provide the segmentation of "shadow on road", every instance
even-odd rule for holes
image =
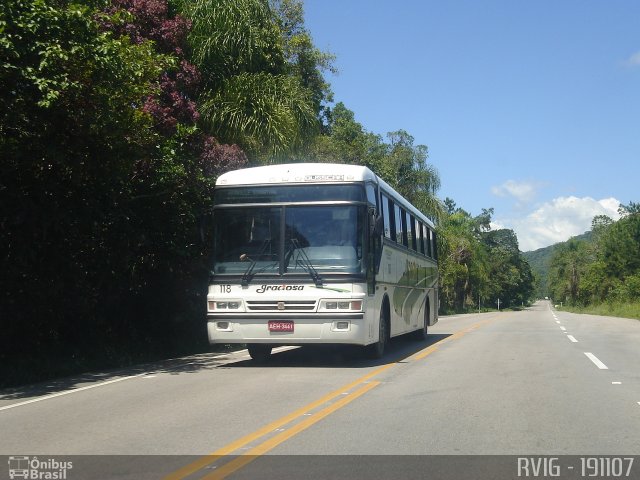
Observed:
[[[227,364],[226,367],[234,368],[243,367],[262,367],[307,368],[311,367],[322,368],[364,368],[398,362],[428,347],[436,344],[447,338],[451,334],[430,334],[426,341],[417,341],[408,336],[403,336],[392,339],[387,348],[386,354],[381,359],[367,359],[362,347],[345,345],[345,346],[310,345],[280,352],[273,353],[267,363],[261,364],[249,359]]]
[[[34,384],[15,387],[0,390],[0,407],[3,407],[2,401],[44,396],[89,386],[103,382],[114,381],[132,376],[151,375],[165,373],[173,375],[188,373],[194,373],[205,370],[210,370],[225,366],[233,357],[234,352],[223,354],[216,352],[214,353],[205,353],[147,363],[106,372],[92,372],[59,379],[54,379]]]
[[[245,368],[364,368],[398,362],[418,352],[447,338],[451,334],[430,334],[426,341],[417,341],[406,335],[392,339],[383,358],[374,360],[366,359],[362,347],[350,346],[307,346],[274,353],[266,364],[259,364],[236,351],[225,353],[205,353],[140,365],[108,372],[88,373],[67,378],[57,379],[30,385],[5,389],[0,392],[0,408],[7,405],[4,401],[27,399],[60,393],[80,388],[89,387],[103,382],[114,381],[128,377],[161,374],[178,375],[216,369]]]

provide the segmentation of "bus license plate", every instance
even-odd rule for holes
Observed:
[[[294,332],[294,321],[268,321],[268,327],[269,331],[274,332]]]

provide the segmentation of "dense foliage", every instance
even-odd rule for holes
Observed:
[[[444,311],[464,311],[471,308],[497,308],[499,299],[501,307],[520,307],[528,303],[533,296],[534,282],[530,267],[520,252],[516,235],[511,229],[491,230],[490,223],[493,209],[483,209],[480,215],[473,217],[461,208],[457,208],[450,198],[444,202],[448,210],[439,223],[440,296],[441,306]]]
[[[200,101],[203,125],[224,141],[238,144],[254,158],[268,161],[293,155],[310,142],[319,130],[323,102],[330,98],[330,91],[322,76],[322,70],[331,68],[331,56],[321,52],[312,45],[310,35],[303,26],[301,2],[293,0],[238,0],[232,1],[186,0],[180,2],[181,9],[192,23],[189,39],[193,60],[203,74],[203,83]]]
[[[523,252],[523,256],[530,266],[534,276],[535,282],[535,298],[541,298],[548,297],[550,293],[548,282],[551,260],[556,250],[567,242],[562,242],[532,251]],[[572,238],[576,240],[591,241],[592,235],[591,230]]]
[[[615,222],[607,216],[598,216],[593,219],[591,235],[585,239],[573,239],[557,247],[550,262],[549,279],[549,294],[556,303],[562,302],[571,305],[589,305],[605,303],[631,303],[640,301],[640,204],[632,203],[620,207],[621,219]]]
[[[4,0],[0,6],[0,159],[0,323],[0,385],[107,365],[115,365],[205,348],[204,301],[207,273],[207,242],[202,240],[202,217],[210,207],[212,187],[219,173],[252,164],[303,160],[367,165],[440,224],[443,301],[446,308],[465,308],[478,292],[489,301],[499,294],[504,304],[520,302],[526,298],[527,268],[520,260],[514,233],[488,230],[489,211],[474,220],[462,211],[448,212],[436,195],[441,183],[437,171],[428,162],[428,150],[403,129],[384,136],[367,132],[341,102],[335,105],[323,72],[333,71],[333,56],[317,49],[303,23],[302,0],[97,0],[75,3],[68,0]]]
[[[0,6],[0,220],[2,261],[0,317],[3,333],[0,348],[1,364],[16,373],[26,369],[45,374],[48,367],[60,372],[60,361],[68,362],[69,369],[107,362],[121,362],[142,353],[160,355],[202,336],[202,327],[191,314],[201,308],[204,278],[204,251],[198,243],[197,221],[209,200],[215,173],[247,163],[245,154],[236,146],[223,144],[197,128],[198,114],[195,102],[201,75],[187,59],[186,36],[190,23],[159,0],[117,1],[107,5],[81,6],[64,1],[9,0]]]
[[[379,135],[368,132],[355,119],[354,113],[345,107],[344,103],[337,103],[334,108],[327,110],[327,122],[324,134],[317,136],[305,156],[312,161],[353,164],[367,166],[431,218],[439,218],[443,212],[443,207],[435,195],[440,186],[440,180],[437,170],[427,163],[428,149],[423,145],[414,145],[414,138],[404,130],[387,133],[388,143]]]

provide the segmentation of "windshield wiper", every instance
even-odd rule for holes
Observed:
[[[304,250],[300,245],[297,239],[290,239],[293,248],[291,253],[293,253],[293,249],[297,249],[296,265],[302,266],[304,270],[308,272],[315,283],[316,287],[321,288],[323,283],[322,279],[315,268],[313,266],[309,258]]]
[[[251,263],[244,273],[241,280],[241,285],[244,287],[248,286],[251,280],[255,274],[253,272],[258,260],[250,258],[247,254],[242,253],[239,257],[240,261],[250,260]],[[267,246],[270,242],[268,239],[263,241],[263,243],[257,255],[257,257],[261,256],[265,251]]]

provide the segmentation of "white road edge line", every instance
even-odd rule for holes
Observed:
[[[40,397],[30,399],[23,402],[13,403],[0,408],[0,412],[4,410],[8,410],[11,408],[21,407],[24,405],[28,405],[32,403],[40,402],[72,393],[80,392],[94,388],[101,387],[126,380],[129,380],[133,378],[144,377],[152,378],[156,375],[150,375],[150,372],[146,372],[135,375],[129,375],[125,377],[116,378],[112,380],[107,380],[106,382],[96,383],[92,385],[88,385],[85,387],[73,388],[70,390],[66,390],[63,392],[54,393]],[[281,352],[299,347],[293,346],[283,346],[273,349],[274,352]],[[223,357],[229,353],[223,353],[212,358]],[[250,351],[246,350],[239,350],[239,352],[247,352],[247,356]],[[228,352],[231,353],[238,353],[236,352]]]
[[[570,341],[574,343],[578,343],[578,341],[575,337],[571,335],[567,335],[567,337]]]
[[[566,331],[566,328],[562,326],[560,326],[560,328],[562,331]]]
[[[100,383],[72,389],[39,397],[29,400],[0,407],[0,411],[6,410],[54,398],[103,386],[119,382],[130,379],[141,377],[153,378],[156,375],[150,375],[150,372],[146,372],[138,374],[122,377]],[[274,349],[274,352],[279,352],[291,349],[298,348],[297,346],[285,346]],[[238,353],[236,352],[230,352],[214,356],[213,358],[223,357],[232,353]],[[238,352],[249,352],[245,349]]]
[[[107,385],[147,375],[148,371],[140,374],[123,377],[95,384],[77,388],[39,397],[29,400],[12,404],[6,406],[0,407],[0,411],[7,410],[13,408],[46,400],[70,394]]]
[[[588,352],[584,352],[585,355],[600,369],[608,369],[608,367],[594,355],[592,353]]]

